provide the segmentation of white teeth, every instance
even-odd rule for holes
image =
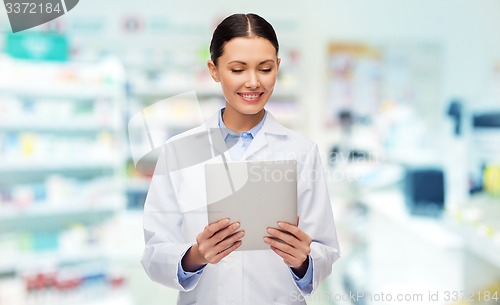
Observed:
[[[259,97],[260,95],[261,94],[257,95],[244,95],[242,94],[241,96],[246,99],[255,99]]]

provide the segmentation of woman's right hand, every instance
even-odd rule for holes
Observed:
[[[204,230],[197,236],[195,244],[187,251],[182,260],[182,266],[185,271],[193,272],[198,270],[208,263],[215,264],[217,263],[236,249],[242,244],[241,239],[244,235],[244,231],[237,231],[240,226],[238,222],[230,223],[230,219],[223,219],[206,226]]]

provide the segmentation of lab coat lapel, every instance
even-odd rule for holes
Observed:
[[[268,140],[266,134],[265,134],[262,129],[261,131],[257,133],[256,137],[253,139],[245,152],[242,157],[242,160],[247,160],[248,158],[256,153],[268,145]]]
[[[286,128],[279,123],[270,112],[267,112],[266,118],[261,130],[257,133],[256,137],[252,140],[249,146],[246,151],[242,157],[242,160],[247,160],[267,146],[271,145],[273,137],[269,135],[282,136],[287,136],[289,132]],[[218,114],[206,121],[205,126],[206,129],[212,132],[218,128]],[[212,143],[212,145],[217,145],[220,151],[224,148],[225,152],[224,154],[227,160],[231,160],[230,154],[228,152],[224,142],[219,139]],[[213,152],[217,155],[217,153]]]
[[[261,130],[257,134],[250,144],[243,156],[241,160],[248,160],[252,156],[259,152],[265,147],[272,144],[273,138],[268,135],[287,136],[287,129],[277,122],[270,112],[267,112],[266,118]]]
[[[207,132],[209,132],[210,136],[212,155],[215,159],[213,160],[219,160],[219,157],[223,152],[224,158],[221,159],[222,161],[225,157],[225,160],[232,160],[230,155],[228,151],[228,148],[225,142],[219,129],[218,120],[218,112],[217,115],[213,116],[205,122],[205,128]]]

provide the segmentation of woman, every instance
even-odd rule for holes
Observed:
[[[203,162],[189,166],[179,166],[179,160],[186,156],[177,149],[173,149],[178,155],[167,153],[169,158],[160,157],[157,166],[146,201],[144,218],[145,248],[142,263],[151,279],[180,291],[177,304],[305,304],[305,295],[310,295],[330,273],[333,262],[339,257],[339,249],[330,202],[317,146],[307,139],[281,125],[264,108],[272,94],[280,65],[278,40],[272,26],[260,16],[253,14],[236,14],[228,17],[220,23],[214,32],[210,47],[211,58],[208,62],[208,68],[213,79],[220,84],[226,101],[225,107],[212,119],[200,126],[175,137],[167,142],[172,143],[209,130],[219,130],[229,150],[213,157],[211,161],[240,160],[270,160],[293,159],[297,160],[298,225],[280,223],[268,230],[269,236],[263,237],[270,250],[256,251],[234,251],[241,245],[244,232],[239,229],[239,223],[224,219],[211,224],[207,223]],[[164,169],[163,175],[157,174]]]

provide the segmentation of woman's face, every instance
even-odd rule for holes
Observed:
[[[232,108],[241,114],[248,115],[258,114],[264,107],[273,91],[278,72],[280,60],[277,57],[275,48],[267,39],[258,37],[247,38],[239,37],[231,40],[225,43],[223,51],[223,55],[219,57],[217,66],[211,61],[208,62],[208,67],[213,78],[216,82],[220,82],[223,93],[226,99],[226,108]]]

